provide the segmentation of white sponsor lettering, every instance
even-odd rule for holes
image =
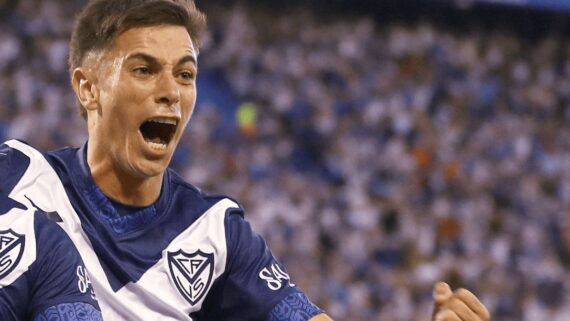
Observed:
[[[81,293],[87,293],[89,290],[91,296],[93,300],[96,300],[96,298],[89,275],[84,267],[80,265],[78,265],[76,272],[78,279],[78,288]]]
[[[279,265],[274,263],[268,268],[266,267],[261,270],[258,276],[267,283],[268,288],[274,291],[281,289],[283,285],[283,280],[286,283],[290,281],[290,276],[285,272],[283,270]],[[296,285],[290,283],[291,288]]]

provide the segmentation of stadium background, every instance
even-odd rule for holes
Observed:
[[[274,2],[198,0],[198,5],[209,14],[210,26],[200,56],[199,97],[196,111],[171,166],[204,190],[228,194],[242,201],[252,224],[261,233],[301,287],[336,320],[369,321],[429,320],[431,308],[431,287],[438,279],[473,290],[491,310],[494,320],[569,320],[570,216],[570,55],[568,5],[565,1],[504,0],[513,5],[497,5],[497,1],[300,1]],[[77,112],[67,73],[67,45],[73,16],[86,1],[0,0],[0,139],[19,138],[43,149],[82,144],[86,138],[85,127]]]

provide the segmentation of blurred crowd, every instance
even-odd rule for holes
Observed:
[[[431,288],[438,279],[473,290],[490,310],[494,321],[568,320],[570,313],[570,126],[570,45],[554,33],[529,42],[511,31],[476,28],[460,33],[425,19],[409,23],[382,23],[365,15],[322,17],[311,11],[294,10],[279,13],[238,5],[228,8],[214,7],[209,13],[210,26],[200,53],[199,102],[172,166],[194,184],[206,191],[227,194],[239,200],[246,208],[246,216],[289,270],[295,282],[336,320],[369,321],[421,321],[431,319]],[[86,138],[85,126],[79,116],[67,75],[67,46],[73,15],[84,2],[23,0],[1,2],[0,41],[0,138],[19,138],[43,149],[82,144]]]

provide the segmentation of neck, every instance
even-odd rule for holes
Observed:
[[[147,206],[152,204],[159,198],[162,186],[163,172],[159,175],[151,177],[139,177],[131,175],[123,169],[116,166],[112,160],[108,159],[98,159],[95,152],[90,149],[88,144],[87,156],[87,160],[92,177],[96,184],[102,191],[107,196],[123,204],[135,206]]]

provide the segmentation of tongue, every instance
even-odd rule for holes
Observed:
[[[160,144],[165,144],[164,140],[163,142],[159,137],[154,137],[152,138],[145,138],[146,141],[149,142]]]

